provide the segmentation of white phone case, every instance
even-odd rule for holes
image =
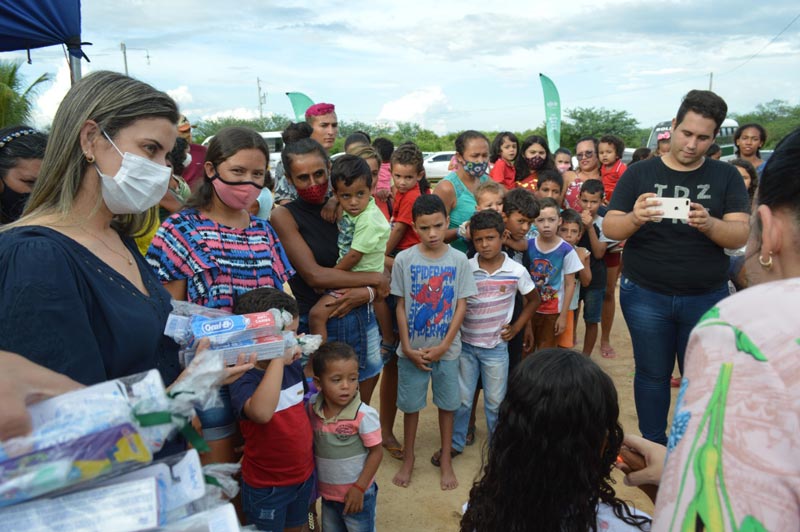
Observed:
[[[661,205],[655,207],[664,212],[662,218],[676,219],[683,220],[688,220],[691,199],[687,198],[678,198],[661,197],[657,198],[661,203]]]

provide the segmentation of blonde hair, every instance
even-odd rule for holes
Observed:
[[[359,157],[365,160],[374,159],[378,162],[379,169],[382,163],[382,159],[380,155],[377,150],[373,147],[369,145],[363,145],[355,147],[351,150],[351,154],[355,156]]]
[[[88,75],[74,85],[65,96],[55,115],[40,172],[24,213],[18,224],[30,217],[55,214],[64,217],[69,215],[90,163],[84,158],[80,138],[81,130],[87,120],[96,122],[100,130],[106,132],[109,137],[114,138],[120,130],[143,118],[164,118],[176,125],[178,120],[177,104],[166,94],[145,83],[121,74],[108,71],[100,71]],[[157,213],[153,208],[144,213],[115,216],[111,225],[123,235],[136,237],[146,233]]]
[[[506,197],[505,196],[506,189],[496,182],[492,180],[489,180],[485,182],[480,184],[476,190],[474,196],[477,202],[482,195],[489,193],[498,195],[502,198]]]

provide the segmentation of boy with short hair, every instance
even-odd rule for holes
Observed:
[[[560,204],[562,199],[562,194],[564,183],[562,174],[556,170],[543,170],[539,172],[535,195],[539,199],[548,197],[553,199]]]
[[[604,203],[607,204],[610,200],[619,179],[627,169],[627,165],[622,160],[624,153],[625,145],[622,139],[614,135],[605,135],[600,138],[598,146],[598,157],[601,164],[601,178],[604,189]]]
[[[580,214],[572,209],[565,209],[560,213],[561,223],[558,234],[575,249],[584,268],[577,273],[580,286],[587,286],[591,281],[590,256],[591,252],[583,247],[579,247],[578,243],[584,232],[584,226]],[[580,291],[577,287],[570,302],[566,329],[557,339],[558,347],[567,348],[573,348],[576,342],[576,333],[577,317],[575,313],[579,305]]]
[[[607,271],[604,258],[609,242],[615,242],[606,237],[602,230],[603,217],[598,212],[603,203],[604,191],[604,186],[599,180],[588,180],[581,185],[580,198],[582,209],[581,217],[584,228],[584,234],[578,244],[591,250],[590,265],[592,275],[590,285],[581,288],[579,298],[584,304],[583,314],[586,330],[584,339],[583,352],[586,356],[590,356],[596,343],[598,332],[598,325],[601,320],[602,310],[607,278]]]
[[[462,350],[459,358],[461,405],[456,413],[453,437],[453,452],[460,455],[467,441],[468,426],[474,399],[473,395],[480,375],[483,384],[485,411],[489,436],[493,433],[496,422],[500,404],[505,396],[509,364],[508,342],[529,326],[529,322],[539,303],[538,294],[527,270],[501,251],[505,228],[502,215],[489,209],[474,214],[470,220],[472,240],[477,255],[468,261],[478,290],[477,295],[467,298],[467,309],[462,328]],[[518,317],[512,320],[515,298],[518,293],[525,297],[525,303]]]
[[[284,357],[260,362],[230,386],[232,406],[239,420],[241,433],[244,439],[244,454],[242,462],[242,509],[250,523],[263,530],[299,531],[307,521],[310,498],[314,483],[312,474],[314,467],[311,426],[303,405],[305,379],[300,361],[291,353]],[[294,320],[290,327],[297,328],[299,309],[285,299],[291,297],[273,288],[259,288],[241,295],[234,305],[234,314],[244,314],[267,311],[272,307],[292,312]]]
[[[575,250],[557,234],[560,223],[558,202],[551,198],[539,199],[540,211],[536,221],[538,236],[528,241],[528,253],[530,257],[530,274],[539,291],[541,304],[534,315],[532,322],[534,341],[534,351],[544,348],[556,347],[556,337],[565,331],[569,305],[575,289],[575,278],[572,274],[580,271],[583,267]]]
[[[422,194],[420,183],[424,176],[423,155],[417,146],[411,143],[400,145],[392,154],[390,164],[391,174],[396,192],[391,221],[391,231],[386,248],[386,255],[393,256],[398,252],[409,248],[419,243],[419,238],[412,228],[413,223],[412,210],[415,200]]]
[[[321,392],[311,397],[308,407],[314,438],[314,451],[317,467],[318,487],[322,500],[322,530],[338,531],[347,530],[375,530],[377,487],[375,476],[382,459],[380,422],[376,410],[361,401],[358,391],[358,357],[349,345],[338,342],[323,343],[312,356],[311,362],[314,369],[314,383]]]
[[[371,171],[366,161],[358,156],[346,154],[336,160],[332,166],[330,182],[343,212],[339,221],[339,258],[335,269],[358,272],[383,272],[386,245],[390,235],[390,226],[371,195],[372,181]],[[340,296],[340,292],[332,291],[322,296],[309,312],[309,327],[311,333],[327,338],[327,322],[334,307],[330,305]],[[390,311],[384,300],[374,300],[374,307],[384,344],[394,345],[394,335]]]
[[[398,352],[398,372],[399,380],[397,406],[404,414],[404,454],[403,465],[392,481],[397,485],[406,488],[410,483],[415,459],[414,448],[420,411],[425,407],[429,379],[433,384],[433,400],[439,409],[439,419],[441,443],[441,489],[448,490],[456,488],[458,484],[451,462],[451,445],[454,413],[460,405],[460,394],[458,384],[458,357],[461,350],[460,330],[466,310],[466,298],[476,294],[477,290],[466,256],[445,243],[445,236],[449,221],[444,203],[437,195],[424,195],[416,199],[412,212],[414,229],[420,238],[420,243],[399,253],[396,257],[392,274],[391,293],[397,297],[397,316],[400,341]]]
[[[527,235],[533,222],[539,213],[539,205],[533,194],[523,188],[516,188],[507,193],[503,202],[503,218],[506,230],[503,246],[503,250],[511,259],[520,264],[529,272],[530,260],[527,251],[528,244]],[[526,327],[523,331],[510,340],[508,344],[509,356],[509,375],[521,361],[524,352],[530,352],[533,346],[533,336],[531,327]],[[515,305],[512,320],[516,320],[522,311],[524,300],[518,293],[515,297]]]

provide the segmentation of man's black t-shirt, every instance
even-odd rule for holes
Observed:
[[[707,293],[720,288],[726,282],[729,259],[724,250],[701,232],[681,220],[664,219],[660,222],[649,222],[637,230],[628,240],[624,249],[623,275],[647,289],[671,295],[693,295]],[[696,170],[685,172],[675,171],[666,166],[660,158],[634,163],[620,178],[609,206],[609,211],[630,212],[640,194],[652,192],[661,197],[690,198],[692,202],[703,204],[713,217],[720,219],[727,213],[749,213],[749,199],[742,177],[731,164],[708,159]]]

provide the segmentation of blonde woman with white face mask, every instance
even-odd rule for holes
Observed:
[[[0,350],[10,351],[86,385],[156,368],[167,385],[173,382],[180,372],[176,345],[162,334],[170,308],[170,297],[135,247],[132,237],[142,233],[167,187],[171,173],[164,160],[176,141],[177,106],[169,96],[137,80],[113,72],[96,72],[75,84],[67,93],[54,118],[50,139],[37,181],[22,218],[0,230]]]

